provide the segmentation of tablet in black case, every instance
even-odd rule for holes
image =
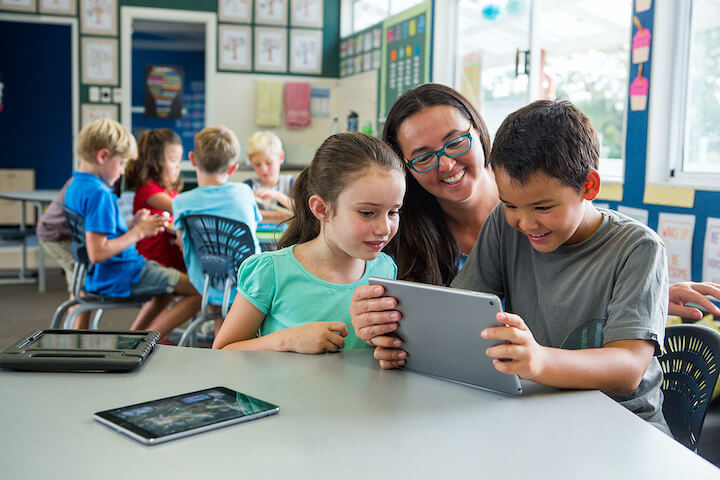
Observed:
[[[9,369],[29,371],[130,371],[140,366],[150,354],[160,336],[158,332],[146,331],[114,331],[80,330],[47,329],[34,331],[21,339],[0,354],[0,367]]]

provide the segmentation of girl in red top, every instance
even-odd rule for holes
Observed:
[[[182,187],[182,181],[180,177],[180,164],[183,152],[182,144],[178,135],[170,129],[145,130],[138,138],[138,158],[128,163],[125,173],[127,187],[135,190],[133,214],[142,209],[148,209],[153,214],[169,216],[168,220],[172,225],[172,199],[179,194]],[[182,253],[175,243],[175,234],[166,230],[155,236],[146,238],[137,243],[137,249],[140,254],[165,266],[174,268],[184,272],[186,271]]]

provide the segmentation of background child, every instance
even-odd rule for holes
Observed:
[[[392,259],[381,251],[397,231],[401,206],[405,190],[405,177],[402,163],[389,147],[376,138],[359,133],[346,133],[330,136],[319,148],[312,162],[299,176],[293,194],[295,214],[280,242],[280,250],[253,256],[241,265],[238,275],[238,289],[240,293],[215,340],[213,348],[290,351],[310,353],[367,347],[350,329],[349,303],[352,293],[358,285],[366,285],[370,276],[396,278],[396,267]],[[259,328],[262,336],[254,338]]]
[[[261,131],[252,135],[248,142],[248,158],[257,176],[245,181],[253,190],[256,197],[261,204],[261,213],[265,222],[279,222],[288,218],[292,213],[292,202],[290,196],[295,180],[293,176],[288,174],[280,175],[280,166],[284,161],[284,154],[281,141],[276,135],[269,131]]]
[[[138,158],[128,162],[125,173],[127,187],[134,190],[133,210],[134,214],[143,209],[148,209],[151,214],[162,216],[166,212],[172,214],[172,200],[179,194],[183,184],[179,174],[183,151],[181,140],[177,134],[169,129],[145,130],[138,138]],[[164,266],[186,271],[181,251],[175,243],[175,235],[165,230],[157,235],[140,240],[137,244],[137,251],[147,259],[153,260]],[[172,215],[167,219],[172,223]]]
[[[239,143],[233,132],[222,126],[204,128],[194,139],[194,152],[189,153],[190,160],[197,172],[198,187],[175,197],[172,204],[175,215],[175,226],[182,245],[190,280],[198,291],[203,292],[204,279],[188,234],[184,229],[183,219],[186,215],[199,213],[215,215],[243,222],[248,225],[253,235],[256,253],[260,251],[255,232],[257,224],[261,217],[250,188],[242,183],[227,183],[228,177],[234,173],[238,166],[237,162],[240,151]],[[208,302],[212,305],[222,305],[223,292],[210,286],[208,294]],[[235,298],[236,290],[231,291],[231,300]],[[216,321],[216,332],[222,320]]]
[[[163,217],[152,216],[148,210],[141,210],[136,214],[133,228],[128,230],[127,225],[119,210],[117,198],[110,186],[120,177],[129,158],[135,158],[137,150],[135,140],[127,130],[117,122],[109,119],[100,119],[85,125],[78,137],[79,169],[73,173],[73,182],[68,186],[65,196],[66,207],[82,216],[85,222],[87,251],[93,265],[86,277],[86,290],[107,296],[120,297],[143,294],[150,295],[176,294],[186,296],[168,310],[163,310],[157,317],[139,316],[132,325],[132,329],[149,329],[165,334],[198,311],[201,299],[190,283],[186,275],[174,269],[164,267],[153,261],[147,261],[136,251],[135,242],[162,232],[167,222]]]

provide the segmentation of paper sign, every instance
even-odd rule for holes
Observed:
[[[623,195],[623,184],[616,184],[602,183],[598,194],[596,198],[599,200],[614,201],[622,201]]]
[[[592,204],[594,207],[603,209],[608,210],[610,209],[610,204],[608,203],[598,202],[594,202],[593,200]]]
[[[708,218],[707,223],[703,253],[703,262],[702,281],[720,283],[720,218]]]
[[[645,225],[649,224],[648,221],[649,214],[648,210],[630,207],[619,205],[617,211]]]
[[[695,222],[695,216],[691,215],[659,213],[658,232],[666,247],[668,252],[668,259],[669,279],[671,283],[691,280],[691,273],[692,245]]]
[[[695,190],[691,188],[661,186],[657,185],[646,185],[644,192],[644,196],[643,203],[660,205],[675,206],[690,208],[694,207]]]

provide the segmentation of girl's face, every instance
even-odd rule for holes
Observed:
[[[182,159],[183,149],[181,145],[177,144],[169,144],[164,147],[163,170],[163,175],[164,181],[168,184],[174,184],[180,176],[181,171],[180,167],[180,163]]]
[[[484,173],[484,154],[482,145],[475,129],[471,128],[471,122],[457,108],[447,105],[427,107],[403,121],[398,128],[397,137],[404,160],[407,162],[422,154],[442,149],[447,143],[470,130],[472,142],[470,150],[455,158],[441,156],[438,165],[431,170],[421,173],[409,170],[413,176],[424,189],[441,201],[461,203],[471,198],[478,187],[480,178]]]
[[[371,168],[346,186],[339,195],[333,208],[326,219],[322,224],[324,237],[331,249],[337,253],[341,252],[350,257],[365,260],[375,259],[381,251],[394,236],[399,226],[399,212],[405,192],[405,182],[404,173],[397,169],[388,170],[377,168]]]

